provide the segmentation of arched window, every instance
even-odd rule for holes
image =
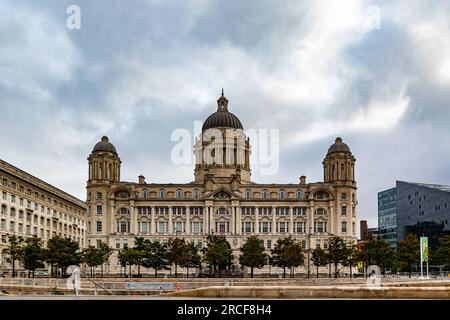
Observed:
[[[296,193],[296,197],[297,199],[301,199],[302,195],[302,194],[301,190],[297,190]]]
[[[163,189],[162,188],[159,192],[159,198],[165,198],[165,190]]]
[[[199,190],[195,189],[193,193],[193,196],[195,199],[199,199],[200,198],[200,194]]]
[[[332,168],[332,174],[331,179],[334,180],[335,178],[335,166],[333,163]]]
[[[143,191],[143,198],[149,198],[149,191],[145,189]]]
[[[100,163],[99,168],[99,178],[103,178],[103,165],[104,164]]]
[[[176,192],[176,198],[179,199],[183,198],[184,194],[182,190],[180,189],[179,188]]]
[[[269,196],[269,194],[267,190],[265,188],[262,192],[262,197],[263,199],[267,199]]]
[[[341,171],[340,169],[341,178],[344,179],[346,178],[345,169],[345,168],[344,164],[341,164]]]
[[[320,199],[318,200],[324,199],[328,197],[328,194],[326,192],[320,191],[316,193],[316,199]]]
[[[246,199],[250,199],[252,196],[251,190],[247,189],[245,192],[245,197]]]
[[[126,191],[119,191],[116,193],[116,197],[119,198],[125,199],[129,197],[129,193]]]
[[[284,190],[280,190],[279,194],[279,198],[281,199],[285,199],[285,191]]]

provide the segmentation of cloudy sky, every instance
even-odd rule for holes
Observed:
[[[394,186],[396,179],[429,183],[450,184],[450,1],[248,1],[166,0],[128,1],[24,1],[2,0],[0,4],[0,158],[13,164],[84,200],[87,175],[87,156],[102,135],[107,135],[116,147],[123,162],[121,179],[135,182],[139,174],[145,175],[148,182],[187,182],[193,180],[193,165],[173,165],[171,151],[176,143],[170,139],[174,129],[185,128],[193,133],[195,121],[201,121],[216,110],[216,101],[223,86],[231,111],[240,117],[245,129],[279,129],[280,145],[279,171],[273,175],[263,175],[257,163],[253,167],[253,180],[257,182],[297,182],[300,175],[305,174],[309,182],[322,180],[322,161],[329,146],[338,135],[349,145],[357,160],[356,174],[359,191],[359,219],[368,219],[370,227],[377,224],[377,192]],[[81,29],[67,29],[67,6],[77,4],[81,10]]]

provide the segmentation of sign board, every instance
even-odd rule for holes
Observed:
[[[170,290],[174,290],[174,283],[172,282],[130,282],[126,283],[126,289],[129,290],[164,290],[162,291]]]
[[[428,237],[420,237],[420,252],[421,262],[428,262]]]

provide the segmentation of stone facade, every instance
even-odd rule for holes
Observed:
[[[78,242],[81,248],[86,245],[86,226],[85,222],[86,206],[84,202],[0,159],[0,203],[1,207],[0,216],[0,262],[2,271],[9,267],[4,252],[8,245],[8,236],[17,235],[25,238],[37,235],[46,244],[47,240],[57,235],[70,238]]]
[[[203,248],[207,233],[224,234],[236,253],[248,236],[255,235],[264,240],[265,247],[270,250],[279,238],[290,235],[301,241],[306,249],[320,247],[324,248],[330,235],[338,235],[349,241],[356,241],[356,210],[357,202],[354,169],[355,160],[348,147],[339,137],[330,148],[323,162],[324,182],[307,183],[304,176],[300,177],[299,182],[290,184],[258,184],[251,181],[250,154],[250,143],[238,118],[228,111],[228,100],[222,95],[218,101],[218,110],[205,121],[201,135],[195,143],[194,152],[196,159],[194,181],[186,184],[163,184],[146,182],[144,176],[140,176],[137,182],[124,182],[120,180],[121,161],[116,150],[107,137],[103,137],[88,157],[89,169],[89,179],[87,183],[87,205],[88,243],[95,245],[100,241],[107,242],[115,251],[111,259],[110,272],[118,271],[117,252],[125,246],[133,246],[134,237],[142,237],[163,242],[172,237],[180,237]]]

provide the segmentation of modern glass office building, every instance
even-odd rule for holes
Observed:
[[[425,236],[429,237],[430,250],[436,246],[439,237],[450,232],[450,227],[449,223],[450,217],[450,186],[396,181],[397,197],[397,204],[396,208],[397,218],[397,239],[400,240],[404,239],[408,233],[412,233],[418,236]]]
[[[387,190],[379,192],[378,195],[378,233],[379,237],[387,241],[391,246],[396,247],[397,245],[397,216],[396,212],[397,198],[397,188],[392,188]]]

